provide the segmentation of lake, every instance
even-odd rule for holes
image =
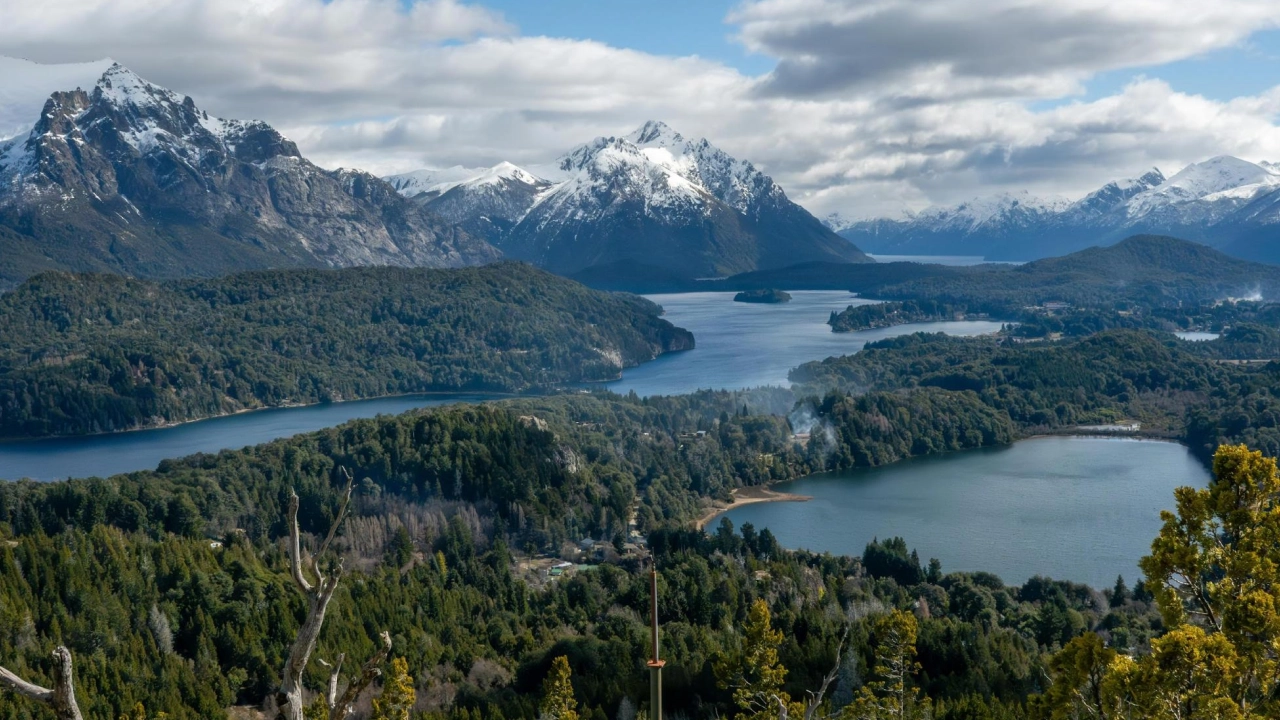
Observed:
[[[1219,333],[1200,331],[1177,331],[1172,334],[1183,340],[1197,342],[1216,340],[1220,337]]]
[[[975,450],[913,459],[879,468],[824,474],[776,486],[777,490],[813,497],[808,502],[776,502],[742,506],[726,513],[736,526],[749,521],[758,530],[768,527],[784,547],[860,556],[870,540],[901,535],[923,560],[938,557],[945,571],[986,571],[996,573],[1008,584],[1020,584],[1035,574],[1086,583],[1098,588],[1110,587],[1121,573],[1130,585],[1141,576],[1136,564],[1160,529],[1159,510],[1173,508],[1173,488],[1186,485],[1206,487],[1210,477],[1206,468],[1182,445],[1148,440],[1077,437],[1043,437],[1020,441],[1008,447]],[[718,518],[707,527],[713,531]]]
[[[789,386],[788,371],[805,362],[854,353],[871,341],[916,332],[944,332],[955,335],[977,335],[998,332],[1002,323],[993,321],[972,321],[921,323],[849,333],[833,333],[826,323],[830,315],[852,305],[874,304],[878,301],[859,298],[845,291],[789,291],[793,299],[785,304],[734,303],[732,291],[650,295],[646,296],[664,307],[666,320],[694,332],[696,347],[691,351],[673,354],[625,371],[621,380],[607,384],[609,389],[623,394],[633,390],[641,396],[683,394],[702,389],[740,389],[770,385]]]
[[[453,395],[414,395],[254,411],[162,428],[76,438],[57,438],[32,441],[0,442],[0,479],[21,479],[53,480],[71,477],[102,476],[155,468],[161,460],[182,457],[196,453],[240,448],[341,424],[351,419],[401,413],[416,408],[460,402],[484,401],[484,396],[457,394]]]
[[[974,334],[998,331],[999,322],[928,323],[857,333],[835,334],[825,323],[831,311],[874,301],[859,299],[846,292],[793,292],[793,302],[776,305],[734,303],[731,292],[649,296],[667,309],[666,319],[695,333],[696,350],[672,354],[624,372],[623,379],[606,386],[622,394],[634,389],[642,395],[683,393],[705,388],[739,389],[769,384],[787,385],[787,371],[806,361],[856,352],[868,341],[919,330]],[[159,429],[88,437],[0,443],[0,479],[30,478],[48,480],[154,469],[161,460],[203,452],[236,449],[380,414],[398,414],[414,408],[485,400],[485,395],[417,395],[257,411]]]

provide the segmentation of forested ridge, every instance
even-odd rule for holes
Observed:
[[[203,280],[150,282],[105,275],[46,274],[32,278],[0,301],[0,438],[109,432],[202,418],[246,409],[427,391],[524,392],[616,377],[621,370],[670,351],[692,348],[693,336],[660,318],[660,308],[641,297],[606,295],[520,263],[502,263],[483,267],[451,270],[383,268],[260,271]]]
[[[804,364],[790,373],[802,393],[889,391],[919,387],[968,392],[1013,422],[1019,435],[1068,430],[1076,426],[1125,420],[1141,420],[1145,432],[1183,440],[1206,461],[1220,444],[1243,442],[1272,456],[1280,454],[1280,362],[1248,365],[1219,361],[1208,343],[1186,343],[1166,334],[1142,330],[1109,330],[1081,339],[1049,344],[1018,344],[1004,338],[954,338],[939,334],[916,334],[869,343],[861,353]]]

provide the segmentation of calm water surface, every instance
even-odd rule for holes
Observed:
[[[838,291],[791,291],[791,302],[776,304],[734,303],[732,292],[713,292],[651,295],[647,297],[664,307],[668,321],[695,333],[696,349],[673,354],[625,371],[621,380],[606,385],[609,389],[623,394],[633,390],[642,396],[681,394],[703,389],[739,389],[771,385],[789,386],[788,371],[805,362],[858,352],[867,342],[914,332],[944,332],[956,335],[979,335],[998,331],[1002,323],[987,321],[921,323],[852,333],[833,333],[827,323],[830,313],[850,306],[878,303]]]
[[[1210,341],[1220,338],[1220,333],[1197,331],[1180,331],[1173,334],[1183,340],[1192,341]]]
[[[108,476],[113,474],[155,468],[162,459],[182,457],[196,453],[240,448],[341,424],[351,419],[371,417],[381,414],[398,414],[414,408],[485,400],[484,395],[416,395],[257,411],[157,429],[78,438],[64,438],[19,442],[0,442],[0,479],[21,479],[55,480],[70,477]]]
[[[697,350],[671,355],[625,372],[624,379],[608,386],[622,393],[633,389],[644,395],[688,392],[702,388],[743,388],[769,384],[787,384],[787,370],[804,362],[857,351],[868,340],[919,330],[944,331],[962,334],[993,332],[999,323],[937,323],[850,334],[833,334],[825,323],[831,311],[871,301],[857,299],[845,292],[796,292],[791,303],[776,305],[733,303],[731,292],[651,296],[667,309],[667,319],[696,333]],[[415,395],[253,412],[161,429],[82,438],[0,443],[0,479],[30,478],[44,480],[110,474],[155,468],[162,459],[243,447],[336,425],[352,419],[404,412],[413,408],[487,399],[476,395]]]
[[[1207,487],[1210,475],[1185,447],[1172,443],[1127,439],[1049,437],[1024,440],[1003,448],[968,451],[906,461],[880,468],[825,474],[778,486],[778,490],[812,496],[812,501],[767,503],[739,507],[725,514],[738,526],[750,521],[758,530],[767,526],[784,546],[858,556],[873,538],[903,536],[924,561],[936,556],[946,571],[990,571],[1009,583],[1020,583],[1037,574],[1108,588],[1121,573],[1131,585],[1140,575],[1136,561],[1147,553],[1160,527],[1159,510],[1173,507],[1173,489],[1179,486]]]

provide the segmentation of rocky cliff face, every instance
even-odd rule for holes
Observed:
[[[148,277],[215,274],[232,270],[265,267],[383,265],[448,267],[489,262],[501,256],[497,249],[405,199],[383,181],[366,173],[323,170],[303,158],[294,144],[265,123],[217,119],[198,109],[192,100],[146,82],[122,66],[112,64],[92,89],[54,92],[31,131],[0,147],[0,283],[12,283],[43,269],[106,270]]]

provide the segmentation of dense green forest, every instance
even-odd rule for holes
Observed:
[[[207,417],[252,408],[430,391],[524,392],[616,377],[621,370],[670,351],[693,348],[693,336],[660,318],[660,307],[639,297],[606,295],[523,264],[504,263],[482,267],[452,270],[365,268],[335,271],[291,270],[242,273],[210,280],[149,282],[104,275],[43,274],[0,299],[0,437],[62,435],[115,431]]]
[[[306,607],[289,579],[281,539],[289,489],[300,494],[300,525],[310,537],[325,533],[339,500],[338,466],[350,467],[358,479],[355,512],[339,539],[351,570],[340,589],[316,655],[367,657],[384,628],[408,663],[423,718],[535,717],[540,685],[554,657],[567,656],[582,716],[601,720],[644,710],[645,586],[640,561],[630,554],[549,582],[525,565],[533,554],[561,554],[584,536],[623,549],[632,512],[661,569],[668,714],[701,719],[734,713],[734,699],[716,671],[740,655],[755,600],[764,600],[781,635],[777,653],[791,697],[802,698],[831,670],[847,627],[848,645],[828,707],[852,707],[878,692],[886,617],[913,616],[916,671],[909,678],[937,718],[1024,718],[1043,711],[1041,696],[1064,674],[1055,652],[1091,632],[1108,648],[1143,654],[1173,620],[1157,611],[1145,586],[1120,583],[1106,592],[1040,578],[1009,588],[991,574],[953,574],[919,558],[899,538],[874,542],[859,559],[783,551],[769,532],[721,525],[710,536],[686,528],[734,487],[789,479],[821,470],[878,465],[914,455],[1006,443],[1026,432],[1109,418],[1142,417],[1202,448],[1228,438],[1274,449],[1280,408],[1271,395],[1276,369],[1226,364],[1192,353],[1174,339],[1144,331],[1110,331],[1052,347],[919,334],[878,343],[857,355],[801,367],[796,374],[809,391],[787,419],[774,413],[791,405],[787,391],[713,392],[670,398],[577,394],[438,408],[367,420],[252,448],[167,461],[154,472],[46,484],[0,483],[0,658],[12,671],[46,681],[50,646],[65,642],[76,656],[81,701],[93,716],[115,717],[137,704],[176,718],[217,716],[229,705],[255,705],[270,693]],[[29,703],[3,702],[0,720],[47,717]],[[325,675],[313,667],[308,684],[318,691]]]
[[[831,439],[799,443],[783,418],[754,411],[779,401],[765,393],[705,393],[676,399],[575,395],[442,408],[374,419],[247,449],[166,462],[155,472],[46,484],[27,482],[0,484],[0,662],[20,674],[44,679],[50,645],[65,642],[75,654],[80,701],[92,717],[116,717],[138,703],[174,718],[213,717],[232,704],[257,704],[273,689],[305,608],[288,577],[281,539],[288,489],[297,488],[303,532],[322,535],[337,508],[339,464],[357,474],[356,511],[340,539],[351,567],[321,638],[318,657],[368,657],[378,631],[388,629],[413,672],[421,711],[440,717],[535,717],[538,688],[554,656],[568,655],[584,717],[612,718],[645,698],[645,580],[634,559],[599,566],[546,585],[530,584],[518,558],[587,536],[620,542],[632,506],[661,568],[667,707],[672,716],[711,717],[731,711],[730,693],[717,687],[712,665],[739,646],[736,631],[754,599],[766,599],[786,640],[780,651],[794,696],[816,687],[831,668],[844,626],[851,625],[849,650],[833,700],[844,705],[872,676],[875,621],[890,608],[914,608],[919,617],[920,683],[945,717],[1016,717],[1029,694],[1043,690],[1045,653],[1086,628],[1103,628],[1119,642],[1141,647],[1160,625],[1143,595],[1116,601],[1081,586],[1035,579],[1019,589],[984,574],[945,574],[936,563],[921,563],[900,539],[872,544],[862,560],[787,552],[767,532],[721,524],[712,537],[685,529],[712,499],[743,483],[762,483],[827,468],[879,464],[910,455],[1010,441],[1014,427],[971,393],[923,389],[849,397],[831,395],[814,409],[814,422],[836,430]],[[45,717],[32,704],[1,702],[1,719]],[[316,690],[325,680],[317,667],[310,680]]]
[[[791,295],[783,291],[775,289],[763,289],[761,290],[753,290],[738,292],[733,298],[735,302],[772,304],[789,302],[792,298]]]
[[[1272,456],[1280,453],[1280,363],[1240,364],[1215,359],[1214,342],[1188,343],[1163,333],[1137,330],[1109,330],[1085,338],[1054,343],[1017,343],[1005,338],[954,338],[939,334],[916,334],[870,343],[858,354],[808,363],[792,371],[791,379],[800,385],[798,392],[819,396],[828,392],[887,392],[916,387],[969,393],[1013,422],[1019,435],[1066,430],[1082,424],[1108,423],[1124,419],[1142,421],[1144,432],[1183,440],[1206,460],[1220,444],[1243,442]]]
[[[952,320],[964,315],[964,309],[928,300],[909,300],[907,301],[894,301],[857,306],[851,305],[838,313],[833,311],[828,320],[833,332],[849,332],[921,322]]]

